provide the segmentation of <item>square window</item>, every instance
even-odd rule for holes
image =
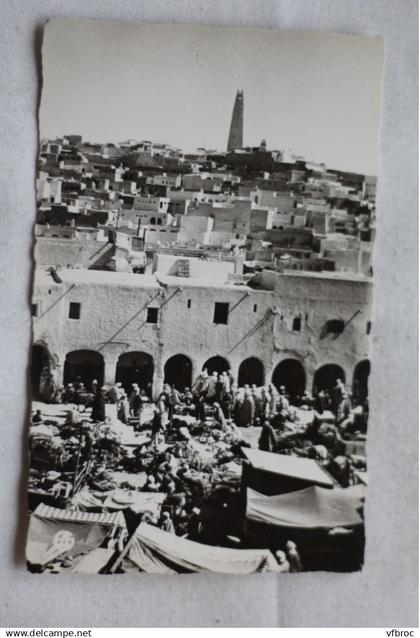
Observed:
[[[81,304],[79,303],[74,302],[70,302],[69,307],[69,315],[68,315],[70,319],[74,319],[76,320],[80,319],[81,309]]]
[[[344,332],[345,324],[343,320],[336,319],[327,321],[327,333],[331,333],[336,334],[338,335],[343,333]]]
[[[229,303],[219,302],[215,302],[214,311],[214,315],[213,322],[216,324],[228,324]]]
[[[159,309],[155,307],[151,307],[147,308],[147,315],[146,322],[152,324],[157,324],[158,322],[158,311]]]
[[[33,303],[32,306],[32,317],[38,317],[39,307],[37,303]]]
[[[301,328],[301,318],[300,316],[293,318],[292,329],[292,330],[296,332],[300,332]]]

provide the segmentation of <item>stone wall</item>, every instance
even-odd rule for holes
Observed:
[[[259,358],[264,365],[265,383],[270,382],[276,365],[284,359],[294,358],[305,367],[307,388],[311,389],[314,372],[322,365],[332,363],[341,366],[350,386],[355,365],[369,356],[369,338],[367,334],[367,323],[370,319],[370,284],[368,280],[350,281],[326,276],[298,273],[275,275],[274,290],[252,289],[242,286],[226,285],[214,286],[190,284],[187,279],[161,278],[162,288],[152,275],[124,275],[124,280],[116,273],[93,272],[84,273],[68,270],[61,273],[63,284],[56,284],[45,272],[35,283],[33,303],[39,303],[39,316],[34,319],[34,343],[45,342],[63,370],[66,353],[76,350],[93,350],[103,355],[105,366],[105,382],[113,384],[119,355],[133,351],[146,352],[154,357],[154,394],[158,393],[163,383],[165,362],[173,355],[184,354],[191,359],[194,379],[208,359],[217,355],[225,357],[236,377],[241,362],[252,356]],[[228,325],[213,323],[215,302],[229,303]],[[339,318],[345,325],[343,333],[337,336],[325,333],[326,321]],[[80,319],[76,320],[68,318],[70,301],[82,304]],[[147,307],[159,308],[158,324],[147,323]],[[293,330],[294,317],[300,317],[300,331]]]

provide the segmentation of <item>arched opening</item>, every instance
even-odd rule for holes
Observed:
[[[186,356],[182,354],[178,354],[169,358],[166,362],[164,368],[164,381],[182,392],[187,387],[191,388],[192,378],[192,364],[190,359]]]
[[[31,386],[32,392],[35,396],[39,394],[41,375],[44,367],[49,365],[49,354],[47,349],[45,346],[38,344],[34,344],[32,348],[31,371]]]
[[[241,388],[245,385],[252,385],[254,384],[258,387],[264,385],[264,367],[262,362],[257,358],[253,357],[249,357],[242,362],[239,367],[238,374],[238,384]]]
[[[366,359],[361,361],[357,363],[354,370],[353,379],[353,395],[356,402],[360,404],[364,403],[368,396],[368,379],[370,372],[371,368],[370,361]]]
[[[64,384],[78,382],[83,382],[88,391],[91,387],[92,382],[95,378],[101,386],[103,384],[104,376],[104,361],[102,355],[96,351],[88,350],[76,350],[67,354],[64,366]]]
[[[150,397],[152,393],[154,366],[153,357],[147,353],[141,352],[129,352],[121,355],[118,360],[116,371],[116,382],[121,382],[127,394],[131,391],[131,385],[136,382],[142,390],[143,388]]]
[[[209,375],[213,373],[213,372],[217,372],[219,374],[230,369],[230,366],[227,360],[220,356],[214,356],[206,361],[203,365],[202,370],[206,369]]]
[[[47,347],[42,344],[34,344],[32,348],[31,369],[31,389],[33,398],[46,401],[50,400],[54,391],[55,386],[53,372],[54,365],[52,357]]]
[[[306,387],[306,376],[304,368],[301,362],[295,359],[285,359],[278,364],[274,370],[272,377],[272,381],[277,389],[284,385],[291,401],[294,402],[298,397],[302,395]]]
[[[326,364],[317,369],[314,376],[314,382],[313,387],[314,395],[323,390],[331,391],[336,385],[337,378],[345,382],[345,374],[343,369],[339,366],[335,364]]]

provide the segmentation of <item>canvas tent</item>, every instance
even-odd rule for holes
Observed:
[[[258,572],[268,572],[277,571],[277,563],[271,552],[266,549],[251,550],[233,549],[204,545],[163,531],[146,523],[141,523],[133,537],[128,557],[143,572],[158,574],[179,573],[210,572],[237,574],[246,574]]]
[[[250,488],[262,494],[269,495],[275,495],[293,492],[315,485],[321,487],[331,489],[335,486],[335,482],[328,472],[313,459],[303,458],[267,452],[249,448],[240,448],[247,461],[243,464],[242,475],[242,488]]]
[[[40,504],[32,514],[30,520],[27,547],[27,559],[30,564],[44,565],[58,556],[68,552],[75,556],[84,552],[88,552],[99,547],[118,528],[122,530],[126,529],[124,517],[121,512],[109,513],[96,513],[82,512],[60,509]]]
[[[352,527],[363,523],[359,512],[361,505],[360,498],[351,494],[346,494],[346,489],[339,489],[331,490],[314,486],[295,492],[274,496],[266,496],[247,488],[247,501],[246,516],[247,520],[274,526],[298,529],[329,529],[339,527]]]
[[[343,488],[327,489],[314,486],[293,492],[271,496],[266,496],[248,488],[246,512],[244,524],[244,542],[249,545],[283,549],[289,539],[297,544],[305,570],[351,571],[359,569],[363,561],[364,541],[364,528],[362,514],[363,499],[360,494]]]

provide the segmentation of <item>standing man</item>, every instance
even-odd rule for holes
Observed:
[[[269,452],[273,452],[276,446],[276,442],[277,442],[274,428],[270,425],[269,421],[265,420],[263,424],[258,442],[258,446],[260,450]]]
[[[297,546],[294,542],[289,540],[286,544],[287,557],[290,565],[290,572],[295,573],[302,571],[302,565],[300,556],[297,550]]]

